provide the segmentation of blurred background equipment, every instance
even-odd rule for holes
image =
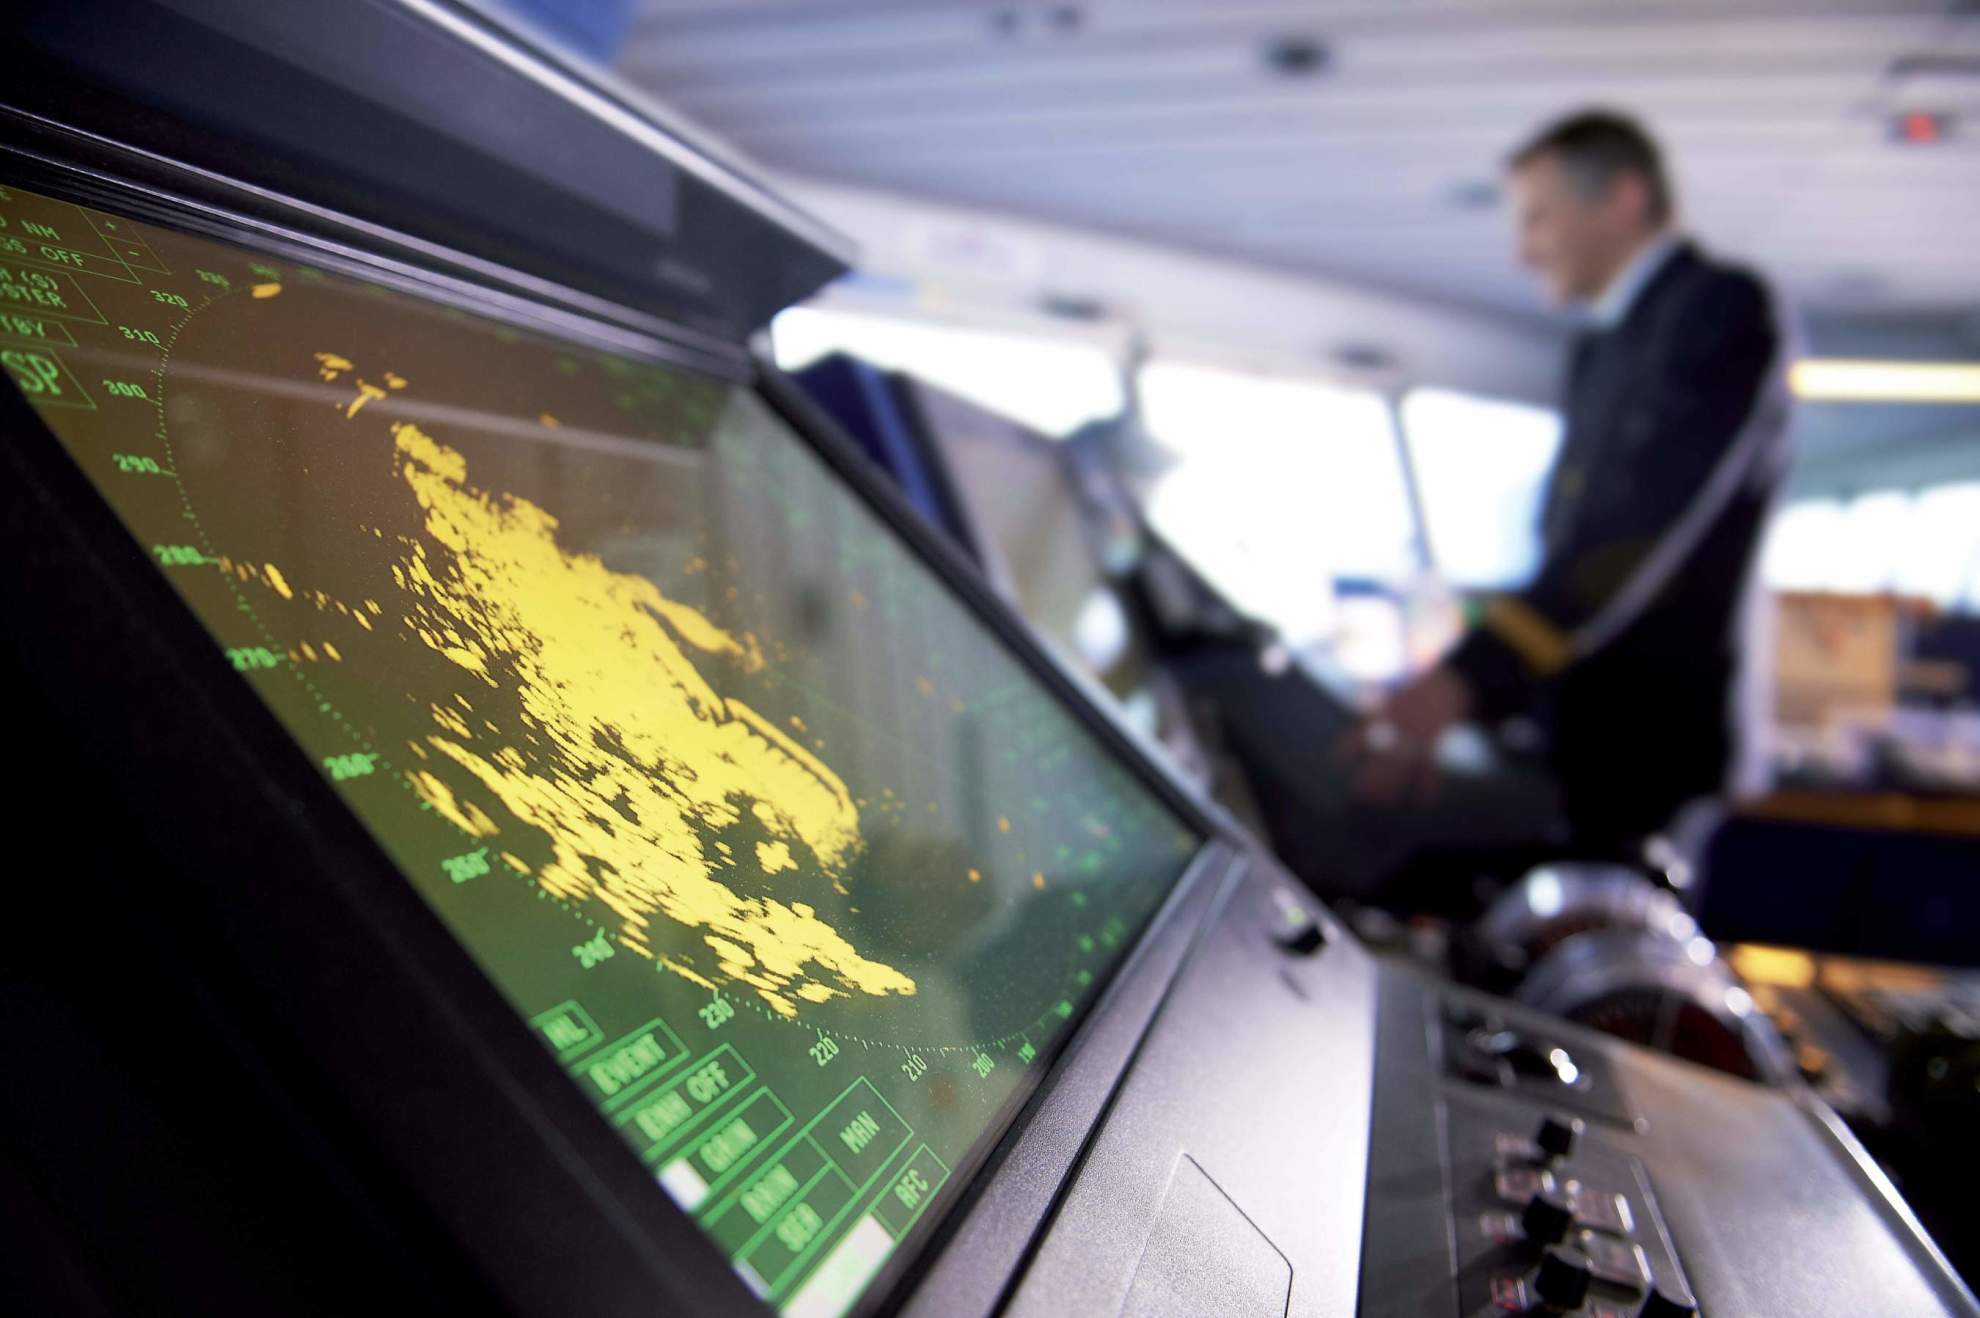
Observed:
[[[1492,161],[1535,123],[1580,96],[1630,106],[1669,142],[1686,227],[1720,252],[1752,258],[1783,284],[1804,325],[1798,461],[1766,542],[1761,575],[1775,602],[1752,677],[1763,710],[1727,821],[1698,851],[1711,909],[1744,937],[1781,930],[1826,945],[1856,930],[1869,950],[1962,957],[1979,944],[1950,885],[1974,863],[1976,613],[1980,598],[1980,414],[1971,385],[1980,330],[1980,263],[1957,218],[1980,189],[1980,163],[1963,147],[1974,111],[1973,16],[1934,2],[1749,15],[1706,6],[1641,12],[1568,2],[1517,19],[1469,6],[1426,26],[1416,14],[1317,15],[1300,6],[961,5],[905,14],[653,4],[640,8],[613,60],[622,77],[657,88],[782,171],[796,191],[863,240],[862,273],[785,320],[840,318],[842,343],[882,322],[926,344],[914,367],[936,380],[975,373],[978,400],[1016,412],[1059,390],[1056,371],[1006,371],[1004,397],[956,334],[974,323],[1084,360],[1111,360],[1145,436],[1129,473],[1151,525],[1300,658],[1345,681],[1347,707],[1427,663],[1454,634],[1460,591],[1517,583],[1532,568],[1531,513],[1559,435],[1551,394],[1562,330],[1507,261]],[[1766,876],[1792,872],[1801,901],[1788,903]]]
[[[1797,1069],[1820,1097],[1844,1115],[1883,1165],[1892,1170],[1908,1199],[1933,1230],[1953,1262],[1970,1278],[1980,1270],[1980,1237],[1970,1227],[1970,1187],[1980,1170],[1980,1112],[1980,976],[1970,970],[1822,955],[1769,945],[1745,944],[1731,947],[1728,959],[1793,1051]]]
[[[1137,611],[1152,659],[1182,691],[1219,795],[1319,887],[1345,787],[1322,750],[1359,708],[1432,662],[1460,630],[1468,594],[1520,585],[1535,568],[1534,510],[1560,444],[1554,377],[1568,327],[1542,308],[1508,261],[1494,161],[1539,121],[1580,99],[1628,107],[1670,147],[1686,231],[1778,280],[1800,317],[1798,459],[1765,539],[1759,578],[1768,598],[1748,663],[1746,753],[1729,794],[1672,823],[1687,883],[1673,891],[1665,864],[1594,869],[1511,836],[1454,853],[1412,857],[1365,928],[1473,983],[1769,1083],[1797,1083],[1799,1019],[1771,1026],[1770,1002],[1720,950],[1757,941],[1859,956],[1973,965],[1980,941],[1980,459],[1980,260],[1961,219],[1980,198],[1980,161],[1970,146],[1980,26],[1961,6],[1929,2],[1760,14],[1704,5],[1629,11],[1571,1],[1512,16],[1496,7],[1336,14],[1288,5],[994,5],[896,13],[644,4],[614,59],[622,75],[668,93],[783,172],[795,191],[863,240],[862,272],[776,324],[780,361],[838,346],[913,373],[1060,437],[1092,425],[1140,530],[1144,582],[1178,559],[1215,616],[1250,620],[1212,645],[1157,607]],[[1442,750],[1447,770],[1517,761],[1533,746],[1518,726]],[[961,336],[978,331],[1026,340],[1065,364],[1000,371]],[[1884,1108],[1846,1108],[1880,1150]],[[1888,1031],[1855,1042],[1883,1057]]]
[[[984,4],[879,12],[860,7],[650,2],[634,6],[610,62],[778,170],[798,194],[862,240],[862,271],[821,303],[936,343],[942,324],[956,345],[933,372],[998,369],[954,336],[973,320],[1044,343],[1106,345],[1144,396],[1143,423],[1169,451],[1167,474],[1146,480],[1149,515],[1229,596],[1272,622],[1293,647],[1325,645],[1362,681],[1389,682],[1435,653],[1452,628],[1413,579],[1426,572],[1465,590],[1515,583],[1531,566],[1529,511],[1551,457],[1548,422],[1561,330],[1507,261],[1494,165],[1508,143],[1579,97],[1629,106],[1658,128],[1676,164],[1685,226],[1718,252],[1753,259],[1783,284],[1806,326],[1800,463],[1768,544],[1765,579],[1784,590],[1905,596],[1957,615],[1980,607],[1980,517],[1961,515],[1980,488],[1980,416],[1971,387],[1980,266],[1958,218],[1980,181],[1964,128],[1973,111],[1972,18],[1940,2],[1755,15],[1705,6],[1627,12],[1568,2],[1517,19],[1474,6],[1440,15],[1314,12],[1301,5]],[[1797,605],[1782,605],[1781,706],[1761,761],[1830,769],[1863,786],[1866,739],[1888,739],[1894,759],[1928,760],[1940,785],[1972,784],[1964,724],[1865,725],[1878,704],[1810,711],[1800,696]],[[1882,663],[1956,693],[1963,662],[1913,652],[1925,640],[1906,628],[1884,646]],[[1036,368],[1015,369],[1003,405],[1014,411],[1058,387]],[[1397,406],[1383,419],[1355,392],[1372,389]],[[1969,703],[1911,688],[1903,703]]]

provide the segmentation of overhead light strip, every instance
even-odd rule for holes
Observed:
[[[1791,367],[1790,382],[1794,393],[1801,399],[1813,401],[1980,404],[1980,364],[1859,359],[1833,359],[1812,358],[1800,360]]]

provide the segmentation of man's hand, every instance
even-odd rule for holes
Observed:
[[[1427,671],[1397,691],[1356,725],[1336,751],[1337,762],[1354,764],[1357,794],[1368,800],[1392,804],[1413,787],[1418,800],[1434,799],[1438,785],[1434,748],[1444,732],[1470,714],[1473,696],[1465,680],[1453,669],[1440,665]]]

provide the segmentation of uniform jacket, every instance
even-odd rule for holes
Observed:
[[[1625,831],[1654,829],[1684,799],[1719,789],[1733,750],[1730,710],[1742,606],[1769,504],[1787,465],[1789,412],[1783,327],[1767,289],[1754,274],[1715,263],[1681,242],[1652,274],[1618,324],[1578,336],[1571,351],[1563,446],[1542,502],[1542,567],[1526,588],[1483,600],[1480,620],[1450,659],[1473,688],[1477,715],[1492,721],[1521,711],[1540,715],[1573,816],[1602,815],[1602,825]]]

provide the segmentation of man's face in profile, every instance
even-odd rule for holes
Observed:
[[[1590,199],[1578,187],[1556,157],[1542,154],[1514,168],[1507,180],[1521,263],[1538,273],[1549,298],[1562,306],[1595,298],[1626,257],[1634,236],[1625,228],[1618,213],[1628,179],[1619,179],[1604,198]]]

